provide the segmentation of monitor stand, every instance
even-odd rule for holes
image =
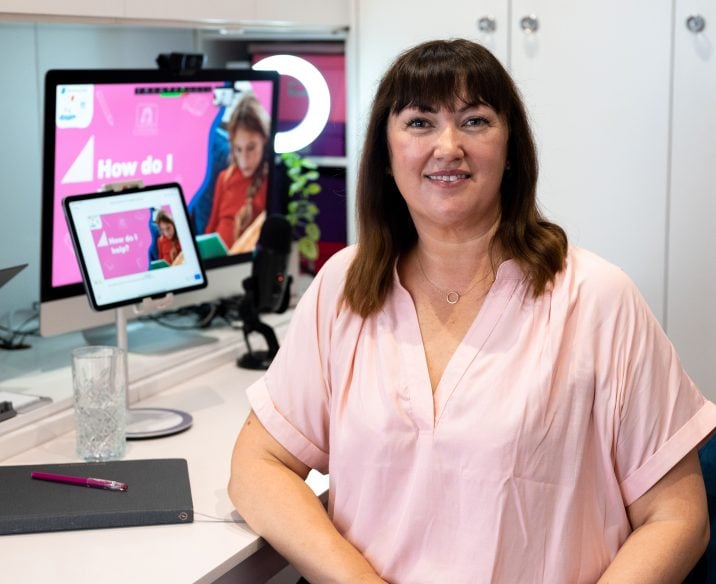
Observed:
[[[166,408],[131,408],[129,401],[129,388],[127,388],[126,436],[128,440],[154,438],[172,435],[186,430],[193,424],[193,418],[188,412]],[[127,353],[128,349],[127,326],[127,320],[123,308],[116,308],[116,324],[117,346]],[[128,382],[129,378],[128,371],[124,374]],[[128,359],[124,361],[128,368]],[[142,306],[147,306],[144,302]]]

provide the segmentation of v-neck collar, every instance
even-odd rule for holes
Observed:
[[[405,393],[411,398],[411,416],[421,432],[433,432],[437,427],[448,403],[470,365],[475,360],[499,321],[519,282],[524,279],[524,275],[515,260],[506,260],[498,268],[495,280],[484,300],[483,304],[462,340],[449,360],[436,389],[433,393],[416,309],[412,298],[400,281],[396,266],[394,273],[396,311],[401,327],[397,332],[402,360],[401,370]]]

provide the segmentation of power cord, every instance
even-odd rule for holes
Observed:
[[[183,307],[175,310],[163,312],[159,315],[148,315],[140,317],[139,321],[151,321],[161,326],[175,330],[188,330],[205,329],[211,327],[217,319],[234,328],[239,328],[236,323],[240,320],[239,307],[243,296],[238,295],[233,297],[222,298],[210,303],[204,303]],[[188,324],[186,319],[192,319]]]
[[[36,303],[33,303],[32,313],[16,327],[12,326],[12,322],[9,322],[10,326],[0,325],[0,331],[9,336],[0,337],[0,349],[9,350],[20,350],[32,348],[25,340],[28,336],[39,336],[39,324],[28,330],[24,330],[26,326],[33,321],[38,319],[39,315],[39,308]]]

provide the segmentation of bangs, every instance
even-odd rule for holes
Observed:
[[[437,44],[427,43],[422,51],[406,54],[398,67],[393,71],[392,86],[388,89],[391,113],[396,114],[408,107],[414,107],[423,111],[444,108],[451,111],[455,108],[455,98],[459,99],[468,106],[488,105],[499,114],[506,113],[510,98],[505,90],[505,81],[499,76],[500,68],[493,65],[495,59],[485,48],[491,59],[477,58],[474,52],[468,53],[462,50],[462,46],[442,43]]]

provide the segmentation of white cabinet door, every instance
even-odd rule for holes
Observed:
[[[345,27],[349,25],[349,0],[261,0],[257,2],[256,13],[256,20],[275,22],[308,27],[314,26]]]
[[[523,93],[534,123],[541,165],[538,195],[545,214],[565,228],[572,242],[592,250],[623,268],[636,282],[659,319],[663,319],[666,246],[669,119],[670,44],[672,0],[608,0],[581,2],[554,0],[512,0],[512,30],[511,70]],[[529,31],[532,21],[537,21],[537,30]]]
[[[70,16],[109,17],[122,17],[124,13],[124,4],[122,0],[64,0],[60,3],[56,0],[3,0],[0,6],[0,13],[9,13],[35,15]]]
[[[483,16],[493,16],[498,28],[484,40],[509,67],[524,96],[533,121],[539,149],[541,169],[539,195],[545,214],[565,227],[572,242],[587,247],[622,267],[636,282],[659,319],[664,318],[669,125],[669,103],[672,0],[604,0],[600,2],[569,2],[565,0],[519,0],[472,3],[461,0],[445,0],[442,11],[406,0],[384,2],[361,0],[355,2],[355,26],[357,61],[356,83],[357,107],[354,116],[360,138],[376,84],[388,63],[404,48],[428,38],[460,36],[481,40],[476,22]],[[538,28],[526,33],[521,24],[523,17],[534,17]]]
[[[414,45],[427,40],[443,38],[462,37],[477,41],[487,47],[505,64],[507,56],[508,3],[503,0],[443,0],[438,5],[418,0],[354,0],[352,4],[352,22],[353,38],[347,49],[349,68],[348,86],[349,94],[349,117],[352,124],[348,137],[348,213],[349,241],[355,241],[354,199],[357,158],[361,147],[370,107],[377,85],[386,69],[399,53]],[[482,17],[495,23],[495,31],[480,32],[477,24]]]
[[[192,0],[177,0],[170,2],[163,0],[62,0],[3,0],[0,4],[0,13],[27,14],[29,20],[35,15],[70,16],[97,18],[121,18],[175,22],[187,21],[211,25],[212,21],[224,22],[253,21],[283,23],[289,26],[331,26],[344,27],[349,24],[350,0],[305,0],[301,2],[290,0],[203,0],[199,2]]]
[[[199,2],[184,0],[176,0],[172,2],[167,2],[163,0],[124,0],[126,17],[137,19],[153,19],[172,21],[193,21],[200,22],[204,21],[221,20],[236,21],[254,19],[256,15],[256,0],[203,0]]]
[[[670,201],[667,330],[692,378],[709,398],[716,401],[716,227],[716,82],[716,5],[711,0],[680,0],[676,3],[674,39],[674,80],[672,126],[672,167],[670,187]],[[706,25],[702,32],[692,32],[687,26],[687,19],[701,15]]]
[[[306,0],[299,2],[292,0],[205,0],[198,2],[191,0],[176,0],[170,3],[163,0],[124,0],[126,8],[126,16],[130,18],[173,20],[186,20],[199,22],[224,21],[232,22],[243,21],[252,21],[262,23],[282,23],[288,26],[347,26],[349,19],[349,0]]]
[[[400,52],[423,41],[441,38],[462,37],[477,41],[486,46],[504,62],[506,62],[507,48],[508,3],[501,0],[466,1],[462,0],[443,0],[438,10],[427,3],[414,0],[356,0],[353,26],[357,53],[357,83],[360,120],[367,115],[377,84],[388,66]],[[482,18],[489,18],[495,25],[495,32],[480,32],[477,22]]]

